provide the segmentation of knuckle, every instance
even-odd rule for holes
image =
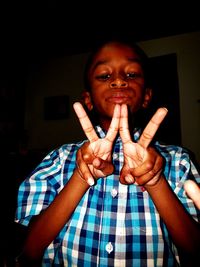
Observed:
[[[86,154],[83,154],[83,160],[87,162],[90,158],[90,155],[88,153],[84,153]]]
[[[143,131],[143,135],[142,135],[144,139],[149,140],[153,137],[152,136],[150,133],[144,132]]]
[[[146,164],[146,168],[148,172],[149,170],[149,172],[153,170],[154,165],[152,161],[148,161]]]

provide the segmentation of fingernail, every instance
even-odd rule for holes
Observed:
[[[94,184],[94,179],[90,177],[89,179],[88,177],[87,183],[91,186],[95,185]]]
[[[141,191],[143,192],[147,190],[142,186],[141,185]]]
[[[128,174],[128,175],[125,176],[125,179],[127,183],[134,183],[135,180],[134,180],[132,176]]]

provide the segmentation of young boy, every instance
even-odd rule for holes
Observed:
[[[86,90],[82,97],[87,113],[80,103],[75,103],[74,108],[87,138],[82,142],[64,145],[50,153],[27,179],[21,185],[19,189],[16,221],[27,226],[29,230],[22,254],[17,260],[26,266],[100,266],[180,266],[194,266],[200,246],[199,213],[191,200],[186,197],[183,187],[185,180],[193,179],[200,183],[199,175],[186,150],[176,146],[166,146],[152,140],[159,126],[168,111],[164,108],[160,108],[153,117],[142,133],[140,129],[132,129],[134,121],[139,110],[147,108],[152,96],[152,90],[148,86],[148,76],[146,58],[142,51],[135,45],[119,40],[113,40],[98,47],[90,57],[86,66],[85,77]],[[88,115],[95,120],[94,128]]]

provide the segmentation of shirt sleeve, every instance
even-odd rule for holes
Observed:
[[[43,160],[32,173],[32,174],[23,181],[19,187],[18,193],[16,214],[15,221],[24,225],[27,226],[31,220],[32,216],[37,215],[50,204],[58,193],[58,190],[60,186],[60,177],[62,166],[60,159],[59,152],[58,150],[54,150],[46,156]]]

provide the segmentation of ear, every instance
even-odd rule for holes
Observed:
[[[151,102],[152,96],[152,89],[150,88],[146,88],[145,91],[144,100],[142,106],[143,108],[147,108],[150,102]]]
[[[82,93],[82,100],[84,104],[85,104],[89,111],[91,111],[93,108],[93,106],[90,93],[91,92],[85,91]]]

